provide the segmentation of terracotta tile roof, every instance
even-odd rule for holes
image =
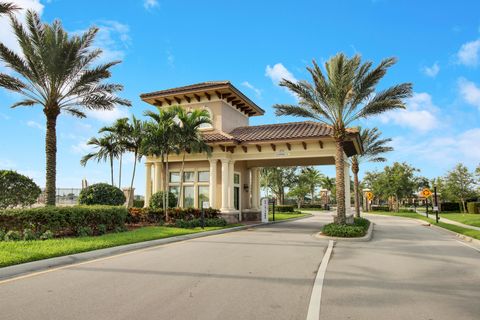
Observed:
[[[234,142],[237,141],[230,135],[224,132],[223,132],[216,130],[211,130],[202,132],[202,133],[205,142],[231,142],[229,141]]]
[[[208,82],[203,82],[195,84],[184,86],[157,91],[149,93],[145,93],[140,95],[141,98],[160,95],[172,93],[176,93],[186,91],[203,89],[207,89],[211,87],[216,87],[220,85],[231,85],[230,81],[206,81]]]

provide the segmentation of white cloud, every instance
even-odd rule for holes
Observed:
[[[10,170],[14,170],[12,169],[16,168],[16,165],[12,160],[8,159],[0,159],[0,169]]]
[[[461,96],[465,101],[471,105],[478,107],[480,110],[480,88],[476,86],[476,84],[464,78],[460,78],[458,81],[459,91]]]
[[[260,89],[257,88],[251,84],[247,81],[243,81],[245,82],[240,83],[244,86],[250,89],[255,92],[256,96],[259,98],[261,97],[261,93],[262,93]]]
[[[427,93],[415,93],[412,97],[406,100],[407,108],[391,111],[378,117],[382,122],[387,123],[393,122],[397,125],[414,129],[420,132],[426,132],[434,129],[438,127],[439,122],[435,115],[439,108],[432,102],[431,96]]]
[[[144,0],[144,8],[148,10],[151,9],[152,9],[159,6],[158,0]]]
[[[437,62],[436,62],[430,67],[425,66],[422,70],[422,71],[426,76],[434,78],[436,77],[440,70],[440,68]]]
[[[10,22],[8,16],[2,16],[0,19],[0,41],[9,48],[13,50],[18,53],[20,53],[20,47],[12,30],[10,26]],[[24,21],[25,19],[26,12],[29,8],[37,12],[41,15],[43,11],[44,5],[40,3],[40,0],[15,0],[14,2],[16,6],[17,6],[23,9],[13,12],[19,21]]]
[[[463,44],[457,54],[459,63],[464,65],[473,67],[477,66],[479,62],[479,58],[478,56],[480,48],[480,39],[479,39]]]
[[[45,131],[46,130],[45,126],[44,126],[41,124],[35,121],[31,120],[30,119],[27,123],[27,127],[28,126],[32,128],[38,129],[42,131]]]
[[[84,155],[92,151],[93,151],[93,147],[86,144],[88,140],[83,140],[81,141],[80,141],[76,144],[72,145],[71,148],[72,152],[76,154]]]
[[[287,69],[285,67],[282,63],[277,63],[272,67],[268,64],[265,71],[265,76],[269,77],[275,85],[279,85],[280,81],[284,79],[294,82],[298,81],[291,72]],[[297,99],[297,96],[286,88],[284,88],[286,92],[287,92]]]
[[[129,117],[129,113],[127,109],[124,107],[117,107],[111,110],[86,110],[85,112],[88,118],[89,117],[95,119],[102,122],[109,123],[110,123],[114,121],[119,118],[128,117]]]
[[[168,49],[166,53],[167,55],[167,61],[170,67],[174,67],[175,65],[175,57],[171,51],[169,50]]]

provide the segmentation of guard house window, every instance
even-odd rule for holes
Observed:
[[[198,174],[198,182],[209,182],[209,175],[210,175],[209,171],[199,171]]]
[[[195,178],[194,172],[184,172],[184,182],[194,182],[194,176]]]
[[[180,181],[180,173],[178,172],[170,172],[170,177],[169,179],[170,183],[179,183]]]
[[[209,186],[207,185],[199,185],[198,188],[198,205],[197,203],[198,208],[202,208],[202,203],[204,202],[208,202],[209,200]],[[211,207],[211,204],[210,205]]]
[[[200,208],[203,201],[209,201],[210,196],[209,191],[210,173],[208,169],[204,168],[192,171],[184,171],[183,176],[183,180],[182,195],[180,201],[180,206],[184,208],[195,207]],[[178,198],[180,195],[180,171],[169,171],[169,190]]]
[[[189,208],[194,207],[194,186],[184,186],[183,199],[183,207],[185,208]]]

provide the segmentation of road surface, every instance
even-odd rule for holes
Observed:
[[[324,213],[311,218],[237,232],[191,240],[129,253],[12,281],[0,283],[0,319],[223,319],[305,319],[315,276],[328,244],[327,240],[318,240],[312,236],[332,216]],[[451,236],[430,229],[410,220],[375,216],[376,230],[372,241],[361,243],[337,243],[327,270],[322,296],[320,319],[478,319],[480,314],[480,253],[455,241]]]

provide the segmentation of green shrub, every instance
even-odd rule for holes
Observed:
[[[307,208],[318,209],[322,209],[326,206],[323,204],[317,204],[319,203],[311,204],[306,203],[301,205],[301,208]]]
[[[84,206],[62,207],[54,207],[49,206],[40,208],[0,210],[0,229],[13,230],[20,231],[30,227],[36,234],[43,234],[47,229],[57,235],[69,234],[76,233],[80,227],[89,227],[93,230],[96,230],[100,224],[105,225],[107,230],[113,230],[117,227],[123,227],[127,216],[127,209],[122,206]]]
[[[461,209],[460,204],[461,203],[455,202],[446,202],[440,204],[440,211],[445,212],[460,212]]]
[[[37,239],[37,235],[36,234],[32,229],[28,228],[27,228],[23,230],[23,240],[28,241],[35,240]]]
[[[468,202],[467,205],[467,212],[470,214],[480,214],[480,202]]]
[[[79,237],[84,237],[91,236],[93,235],[93,231],[91,227],[87,226],[79,226],[76,231],[76,235]]]
[[[360,237],[365,235],[367,231],[370,224],[369,220],[362,218],[354,218],[354,225],[345,225],[333,223],[328,224],[323,227],[322,233],[328,236],[337,237]]]
[[[201,227],[201,219],[195,219],[189,220],[177,219],[175,222],[175,226],[179,228],[192,228]],[[207,218],[209,219],[205,219],[205,227],[222,227],[227,225],[227,223],[225,219],[221,218]]]
[[[165,220],[165,215],[163,209],[153,208],[129,208],[128,212],[127,223],[133,223],[162,224]],[[173,222],[173,223],[177,220],[188,220],[197,219],[201,217],[201,209],[195,208],[172,208],[168,209],[169,217],[169,222]],[[212,219],[220,217],[220,211],[217,209],[209,208],[204,210],[204,217],[207,219]]]
[[[106,233],[107,232],[107,228],[105,224],[99,224],[97,227],[97,233],[100,235],[102,235]]]
[[[154,193],[151,197],[149,203],[149,207],[154,208],[162,209],[163,207],[163,191],[161,191]],[[168,197],[167,201],[169,209],[177,206],[177,197],[172,192],[168,192]]]
[[[136,208],[143,208],[145,204],[145,201],[143,200],[133,200],[133,207]]]
[[[124,193],[118,188],[105,183],[97,183],[99,184],[94,184],[84,189],[80,192],[79,199],[79,204],[84,205],[107,205],[116,206],[123,205],[126,201]]]
[[[387,206],[379,206],[375,205],[374,207],[372,204],[371,211],[386,211],[386,212],[390,211],[390,208]]]
[[[293,213],[295,208],[294,207],[293,205],[276,205],[275,208],[276,212],[282,212]]]
[[[41,240],[46,240],[51,239],[55,236],[54,235],[50,230],[46,230],[39,238]]]
[[[14,171],[8,170],[0,170],[0,209],[13,208],[18,206],[23,207],[33,205],[41,193],[41,189],[29,178]]]
[[[5,232],[3,229],[0,229],[0,241],[3,241],[4,240]]]
[[[11,230],[7,232],[4,237],[4,241],[16,241],[21,240],[21,235],[19,231]]]

